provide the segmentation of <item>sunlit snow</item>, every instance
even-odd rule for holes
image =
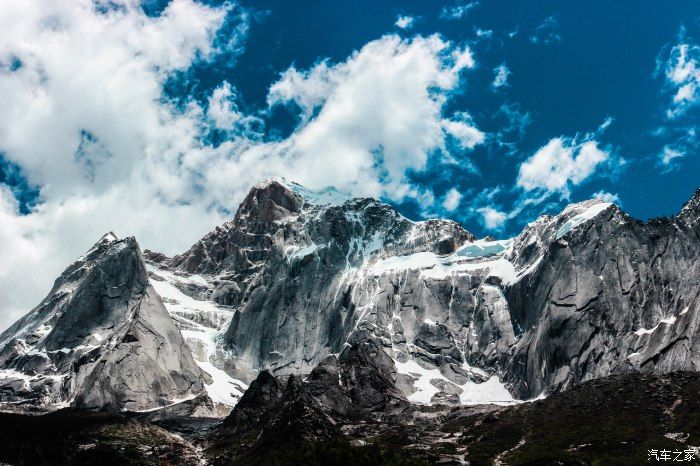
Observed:
[[[580,213],[566,221],[559,229],[556,234],[557,239],[561,238],[573,229],[585,222],[592,219],[612,205],[611,203],[599,202],[590,206]],[[566,210],[562,213],[565,214]]]
[[[414,360],[409,360],[405,362],[394,361],[398,373],[410,375],[414,380],[413,386],[416,391],[407,397],[409,401],[424,404],[431,404],[433,396],[441,391],[431,381],[442,381],[460,388],[461,392],[459,395],[460,403],[464,405],[489,404],[506,405],[518,403],[512,396],[501,382],[497,376],[493,376],[484,382],[480,383],[469,381],[461,385],[450,381],[437,368],[427,369],[421,366]]]

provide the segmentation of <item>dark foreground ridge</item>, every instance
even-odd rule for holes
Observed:
[[[0,462],[21,465],[106,464],[191,465],[198,464],[283,465],[350,464],[367,465],[472,464],[540,465],[545,464],[581,465],[592,464],[638,465],[648,463],[648,450],[696,451],[700,442],[700,373],[682,372],[664,375],[628,374],[589,381],[543,400],[507,407],[486,406],[453,408],[446,407],[418,408],[390,402],[380,410],[365,409],[340,396],[350,392],[342,388],[319,392],[331,375],[337,376],[338,365],[330,362],[304,382],[292,376],[285,384],[267,373],[261,374],[249,392],[229,418],[214,428],[209,436],[189,441],[156,425],[125,416],[72,410],[64,410],[39,416],[0,413]],[[682,464],[700,464],[698,460]]]

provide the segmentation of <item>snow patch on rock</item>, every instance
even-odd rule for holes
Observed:
[[[591,205],[581,212],[576,214],[564,223],[559,229],[556,234],[556,239],[560,239],[565,235],[578,226],[594,218],[613,204],[605,202],[598,202]],[[571,213],[571,210],[575,209],[579,205],[573,205],[563,211],[562,215],[567,215]]]

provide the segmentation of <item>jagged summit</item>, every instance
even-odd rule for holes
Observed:
[[[315,191],[279,178],[272,178],[254,186],[241,204],[233,220],[222,225],[196,243],[187,252],[172,259],[171,265],[187,272],[207,273],[236,272],[247,269],[268,256],[273,242],[278,242],[282,253],[297,253],[317,247],[320,241],[326,243],[324,247],[330,247],[330,243],[338,243],[338,253],[346,263],[355,264],[369,259],[371,255],[382,252],[389,254],[405,253],[420,250],[431,250],[441,254],[451,253],[466,241],[475,240],[474,236],[452,220],[433,220],[414,222],[399,214],[393,207],[370,198],[352,198],[332,188]]]
[[[296,182],[288,180],[282,177],[272,177],[254,186],[251,190],[266,190],[273,186],[278,185],[282,186],[296,194],[309,204],[325,206],[338,206],[350,201],[362,199],[363,198],[354,197],[347,193],[339,190],[333,186],[328,186],[321,189],[310,189]]]
[[[119,238],[113,231],[109,231],[103,235],[99,241],[100,242],[104,241],[106,242],[110,242],[119,240]]]
[[[678,215],[678,217],[683,219],[687,224],[691,225],[700,226],[700,188],[698,188],[693,195],[690,200],[686,202]]]

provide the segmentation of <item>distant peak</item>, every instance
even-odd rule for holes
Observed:
[[[267,179],[255,185],[252,190],[268,190],[275,186],[282,186],[295,194],[310,204],[324,206],[332,206],[341,205],[355,198],[348,193],[342,191],[333,186],[329,186],[319,189],[308,188],[296,182],[287,180],[286,178],[276,176]]]
[[[261,221],[264,223],[269,223],[282,219],[291,213],[298,212],[301,206],[302,201],[298,195],[290,188],[290,184],[282,178],[275,177],[266,180],[253,186],[236,213],[236,221],[240,221],[244,219]]]
[[[321,189],[313,189],[307,188],[297,183],[290,183],[289,186],[291,190],[311,204],[320,205],[326,205],[330,206],[341,205],[353,199],[353,196],[339,190],[333,186],[328,186]]]
[[[290,183],[284,177],[274,176],[262,181],[254,185],[252,189],[265,189],[269,187],[274,184],[282,185],[283,186],[289,188]]]
[[[102,236],[98,242],[102,243],[103,242],[110,243],[119,240],[118,236],[112,231],[108,232]]]

